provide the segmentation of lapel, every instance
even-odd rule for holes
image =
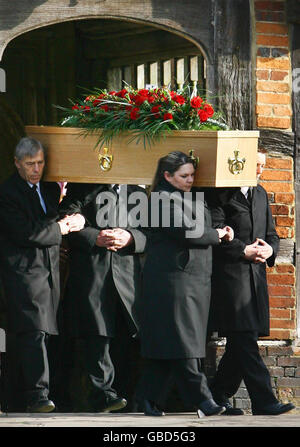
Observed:
[[[254,236],[256,233],[256,225],[257,223],[260,219],[258,207],[258,195],[259,193],[257,187],[253,187],[252,200],[252,232]]]
[[[23,197],[25,197],[26,204],[26,208],[33,213],[34,216],[37,217],[41,215],[45,215],[45,214],[40,204],[38,198],[33,194],[35,194],[32,190],[31,188],[25,180],[17,173],[15,175],[16,184],[18,189]]]
[[[246,208],[251,210],[251,203],[247,200],[245,196],[241,191],[240,188],[233,197],[233,200],[235,200],[240,203],[243,207],[247,207]],[[252,202],[253,204],[253,201]]]

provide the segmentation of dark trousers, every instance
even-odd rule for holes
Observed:
[[[215,400],[227,399],[236,393],[240,385],[242,380],[244,380],[252,405],[252,409],[278,402],[272,391],[271,381],[269,372],[260,355],[258,343],[258,333],[250,331],[248,332],[233,332],[227,335],[227,339],[225,352],[219,364],[217,372],[211,386]]]
[[[19,366],[22,378],[22,386],[26,404],[29,405],[41,399],[48,398],[49,388],[49,369],[47,353],[47,344],[49,335],[41,331],[33,331],[26,333],[21,333],[16,335],[16,346]]]
[[[205,375],[201,370],[201,360],[197,358],[183,359],[149,360],[146,365],[141,379],[137,388],[136,396],[139,402],[143,398],[164,406],[166,398],[166,394],[170,384],[172,383],[176,384],[181,397],[185,404],[195,406],[199,405],[201,402],[213,398],[207,384],[207,380]]]
[[[109,350],[110,350],[110,338],[98,335],[91,335],[86,337],[85,338],[85,350],[86,368],[93,388],[92,395],[92,401],[95,407],[100,407],[105,404],[107,397],[117,397],[116,391],[112,387],[114,380],[115,373]]]

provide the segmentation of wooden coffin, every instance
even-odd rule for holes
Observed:
[[[111,169],[105,171],[101,169],[99,161],[99,151],[95,146],[97,141],[97,135],[82,137],[82,129],[75,128],[44,126],[27,126],[26,131],[28,136],[38,139],[48,150],[47,165],[44,178],[48,181],[59,181],[91,183],[151,184],[156,168],[158,159],[171,151],[179,150],[188,154],[190,150],[194,150],[194,156],[199,158],[199,163],[196,171],[195,186],[221,187],[226,186],[256,186],[256,160],[259,131],[174,131],[161,139],[154,145],[145,149],[143,143],[128,142],[132,136],[127,132],[118,137],[114,138],[107,155],[112,155],[112,162]],[[104,155],[104,148],[102,148],[100,154]],[[240,169],[239,174],[234,170]]]

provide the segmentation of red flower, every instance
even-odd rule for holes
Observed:
[[[116,91],[113,91],[109,92],[109,95],[115,96],[117,92]]]
[[[148,103],[152,103],[155,102],[156,99],[155,96],[153,96],[149,95],[147,99]]]
[[[124,98],[127,93],[128,93],[126,89],[123,89],[121,90],[114,95],[122,98]]]
[[[142,105],[146,100],[147,102],[148,97],[147,96],[143,96],[139,94],[134,97],[134,101],[136,105]]]
[[[202,109],[198,111],[198,115],[201,122],[203,122],[207,121],[207,120],[209,117],[208,113],[204,110]]]
[[[161,106],[159,105],[155,105],[157,106],[153,106],[151,109],[151,113],[155,115],[154,116],[155,118],[159,118],[160,114],[160,112],[159,114]]]
[[[190,104],[191,102],[191,107],[196,108],[200,108],[202,104],[203,101],[201,97],[197,96],[196,96],[192,98]]]
[[[212,117],[214,113],[214,111],[213,107],[209,104],[205,104],[203,108],[203,109],[208,115],[208,117]]]
[[[141,89],[138,91],[138,95],[144,96],[148,96],[149,94],[149,90],[147,89]]]
[[[78,104],[75,104],[77,105],[72,106],[72,110],[79,110]]]
[[[173,115],[170,113],[166,113],[163,115],[163,119],[164,121],[168,120],[172,120],[173,119]]]
[[[176,94],[173,99],[176,103],[180,104],[184,104],[185,103],[185,99],[182,95],[178,95]]]
[[[140,108],[136,107],[132,109],[130,113],[130,117],[132,120],[136,120],[139,116],[139,109]]]
[[[107,104],[103,105],[99,108],[105,111],[106,112],[108,112],[109,108]]]

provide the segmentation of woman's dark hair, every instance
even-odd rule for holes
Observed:
[[[156,172],[151,186],[150,192],[154,191],[156,187],[164,177],[164,172],[167,171],[172,175],[182,166],[190,162],[196,168],[193,158],[182,152],[178,151],[173,151],[165,156],[159,159]]]

